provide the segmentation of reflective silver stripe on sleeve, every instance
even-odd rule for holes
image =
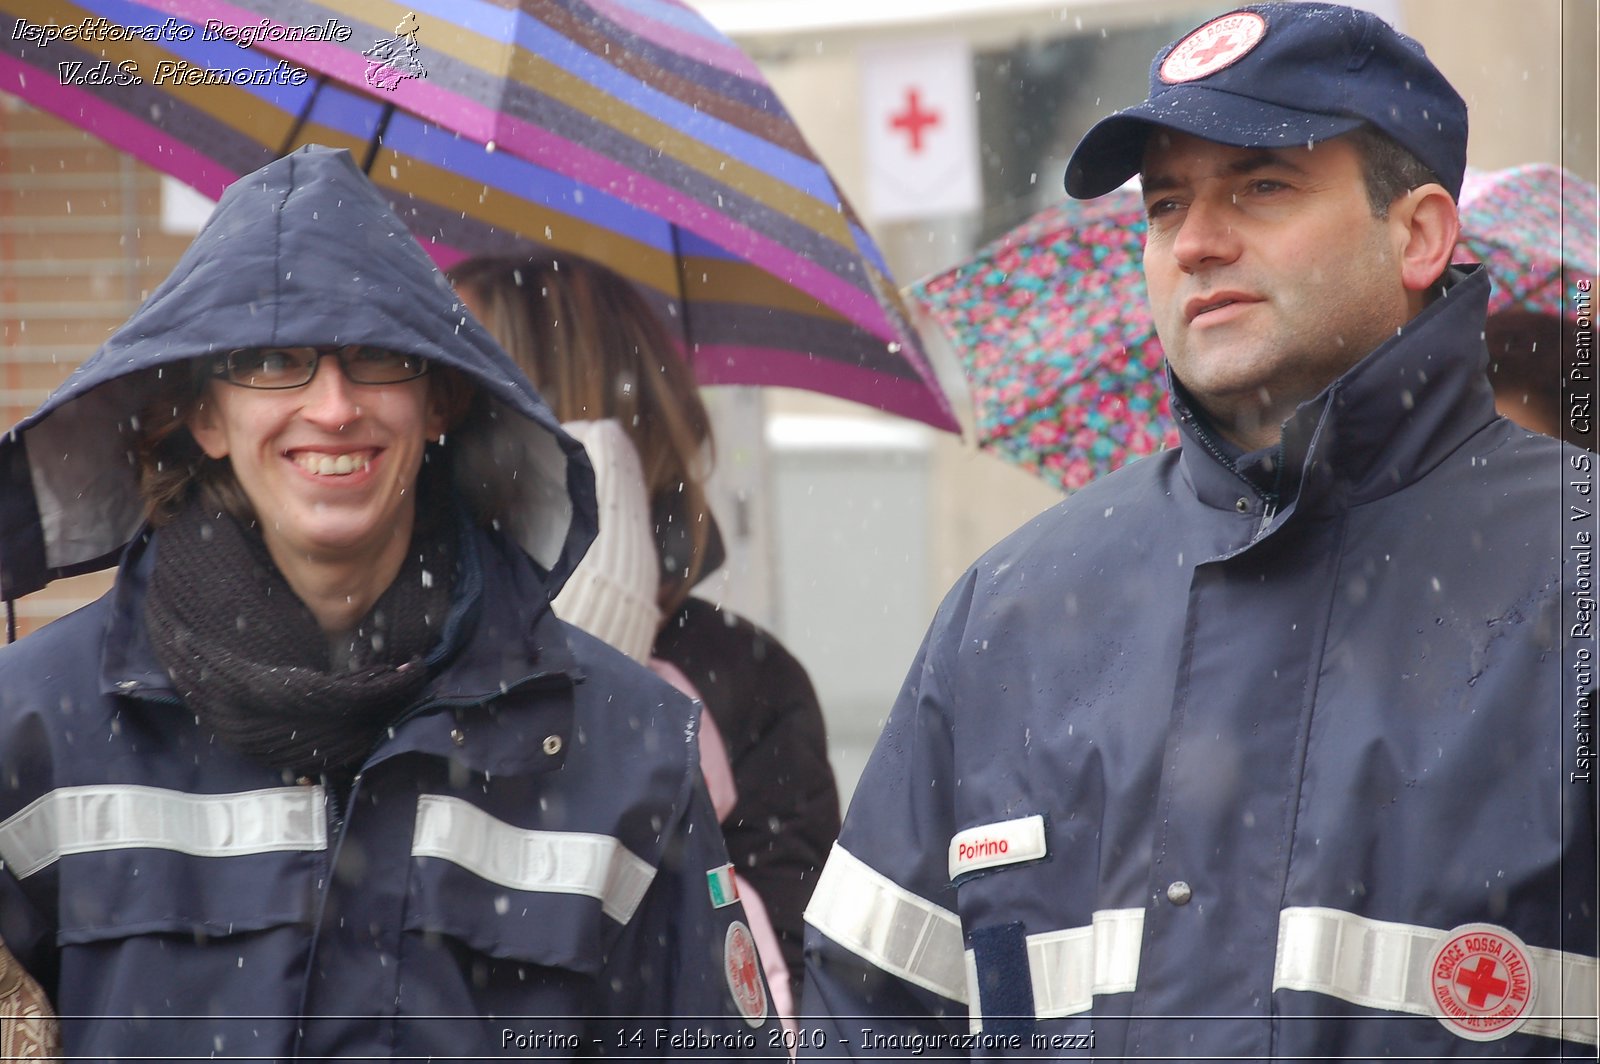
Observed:
[[[964,952],[964,966],[968,1006],[969,1030],[972,1035],[982,1034],[983,1016],[981,1006],[981,996],[976,963],[975,951],[969,949]]]
[[[907,890],[868,866],[835,843],[805,913],[806,921],[835,942],[883,971],[958,1003],[967,1002],[967,982],[962,929],[958,916]]]
[[[1534,1033],[1595,1046],[1600,1043],[1600,961],[1581,955],[1532,946],[1527,946],[1536,975],[1538,999],[1534,1002],[1534,1015],[1522,1030]],[[1560,1001],[1555,1001],[1547,988],[1562,987]]]
[[[319,786],[277,788],[226,794],[199,794],[137,785],[93,785],[58,789],[41,797],[0,823],[0,858],[18,879],[43,870],[64,855],[132,848],[166,849],[197,856],[224,857],[279,851],[325,850],[324,790]]]
[[[1096,995],[1130,992],[1136,988],[1142,941],[1144,912],[1141,908],[1094,912],[1089,926],[1027,936],[1027,951],[1037,1018],[1061,1017],[1089,1011]]]
[[[524,829],[502,821],[463,800],[440,795],[424,795],[419,798],[411,855],[447,860],[484,879],[512,889],[536,892],[578,894],[601,900],[603,913],[620,923],[628,923],[654,878],[655,868],[611,837],[597,834]]]
[[[1142,909],[1102,910],[1092,915],[1090,926],[1027,935],[1025,939],[1035,1014],[1037,1019],[1060,1018],[1091,1010],[1095,996],[1135,991],[1142,944],[1144,913]],[[968,950],[969,1026],[974,1034],[982,1031],[974,953]]]
[[[1432,952],[1445,935],[1445,930],[1374,920],[1332,908],[1303,907],[1282,910],[1273,988],[1323,993],[1363,1006],[1430,1017],[1428,963]],[[1532,1016],[1521,1029],[1525,1033],[1595,1045],[1597,1040],[1597,959],[1529,945],[1528,954],[1536,973]]]

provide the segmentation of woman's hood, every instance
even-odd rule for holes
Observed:
[[[37,590],[53,579],[108,567],[144,524],[133,438],[150,374],[157,367],[248,346],[371,344],[420,356],[467,374],[486,398],[448,439],[455,485],[479,513],[498,513],[500,525],[550,574],[550,595],[558,590],[595,535],[596,512],[592,471],[581,445],[564,433],[533,387],[466,308],[406,228],[344,151],[309,145],[233,183],[163,285],[58,390],[0,441],[0,596],[9,599]]]

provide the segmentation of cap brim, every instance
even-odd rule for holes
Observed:
[[[1325,140],[1351,131],[1363,124],[1360,118],[1308,112],[1256,100],[1199,85],[1177,87],[1099,121],[1082,139],[1068,161],[1064,188],[1074,198],[1089,199],[1111,192],[1140,171],[1146,141],[1152,127],[1171,129],[1235,147],[1279,147]]]

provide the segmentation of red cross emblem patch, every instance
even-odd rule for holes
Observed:
[[[729,989],[746,1023],[753,1027],[759,1027],[766,1021],[768,1013],[768,998],[761,974],[761,966],[753,936],[748,927],[741,921],[736,920],[729,925],[725,937],[725,970]]]
[[[1485,923],[1460,926],[1446,933],[1432,955],[1428,969],[1430,982],[1429,1003],[1440,1022],[1459,1036],[1474,1041],[1487,1041],[1503,1038],[1522,1027],[1531,1014],[1536,992],[1535,974],[1526,945],[1506,929]]]
[[[1196,29],[1174,46],[1159,69],[1159,75],[1165,83],[1174,84],[1196,80],[1213,74],[1234,63],[1254,49],[1266,33],[1266,21],[1255,12],[1236,12],[1216,19]]]

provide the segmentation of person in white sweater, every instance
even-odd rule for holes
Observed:
[[[676,666],[650,653],[662,618],[656,599],[659,569],[644,476],[638,454],[620,424],[614,420],[564,422],[563,429],[583,443],[594,469],[600,528],[590,548],[552,604],[559,617],[605,641],[651,669],[697,703],[704,703],[699,692]],[[729,867],[753,934],[771,992],[774,1010],[791,1029],[795,1013],[787,970],[771,922],[758,894]],[[721,735],[710,713],[701,712],[698,736],[702,771],[718,820],[725,820],[737,802],[737,786]]]

